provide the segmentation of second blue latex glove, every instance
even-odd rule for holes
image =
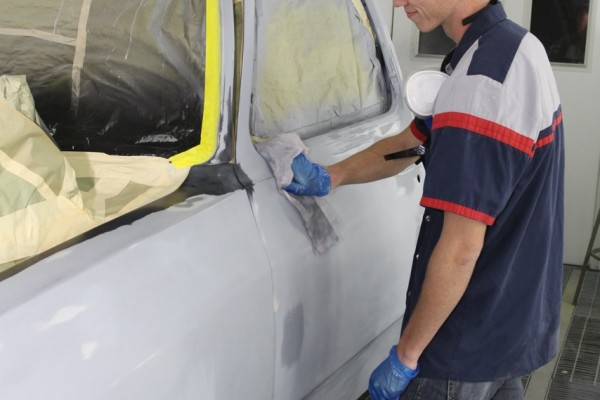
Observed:
[[[324,196],[329,194],[331,182],[329,173],[324,167],[318,164],[310,162],[303,153],[295,157],[292,163],[291,168],[294,174],[293,181],[284,189],[293,194],[303,196]]]
[[[371,400],[397,400],[406,389],[411,380],[417,376],[419,372],[419,368],[412,370],[401,362],[398,357],[396,350],[397,346],[393,346],[390,351],[389,357],[380,364],[372,373],[369,382],[369,394]]]

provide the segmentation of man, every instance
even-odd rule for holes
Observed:
[[[406,300],[406,309],[401,337],[387,359],[372,373],[368,389],[372,399],[448,399],[523,399],[520,377],[549,362],[557,354],[561,295],[563,228],[563,178],[564,172],[562,112],[554,77],[544,48],[534,36],[507,19],[502,4],[493,0],[394,0],[394,6],[403,7],[407,16],[424,33],[440,26],[457,45],[441,66],[450,76],[441,89],[435,103],[432,123],[416,119],[403,133],[381,140],[362,152],[327,168],[311,163],[302,154],[293,161],[294,180],[287,190],[298,195],[324,195],[337,186],[371,181],[394,175],[413,162],[415,157],[386,161],[384,155],[413,148],[423,143],[427,150],[423,158],[426,174],[421,204],[426,208],[416,249]]]

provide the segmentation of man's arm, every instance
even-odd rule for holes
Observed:
[[[483,245],[486,228],[485,224],[453,213],[445,212],[442,233],[430,259],[423,287],[416,307],[401,337],[397,347],[397,352],[400,360],[408,367],[415,369],[420,356],[463,296],[470,280]]]
[[[377,142],[368,148],[326,168],[331,178],[331,188],[347,184],[352,184],[369,182],[393,176],[397,174],[417,160],[417,157],[413,157],[387,161],[383,157],[388,154],[419,146],[421,143],[412,133],[409,126],[405,130],[398,134],[384,139]]]

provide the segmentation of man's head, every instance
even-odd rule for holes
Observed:
[[[486,6],[490,0],[393,0],[394,7],[404,7],[407,16],[417,27],[422,32],[429,32],[441,25],[446,35],[456,43],[461,39],[467,28],[462,24],[462,20]]]

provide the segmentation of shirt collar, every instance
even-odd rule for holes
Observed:
[[[488,30],[493,26],[508,18],[503,7],[502,3],[499,2],[488,7],[479,14],[476,19],[467,30],[461,40],[458,44],[447,57],[449,61],[443,70],[450,74],[456,67],[461,58],[472,45]]]

